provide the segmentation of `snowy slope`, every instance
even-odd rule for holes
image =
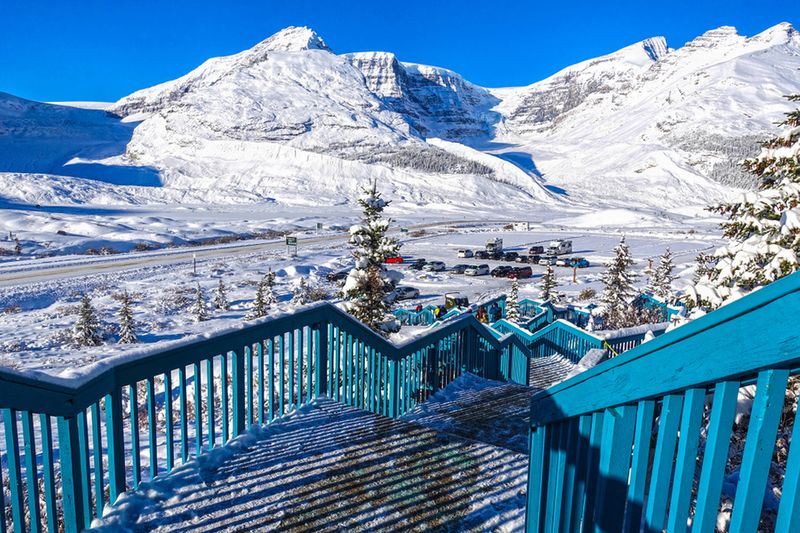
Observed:
[[[724,27],[708,32],[676,50],[667,51],[665,46],[657,47],[658,53],[651,53],[653,38],[605,57],[572,67],[542,82],[526,88],[494,91],[505,99],[498,108],[506,118],[497,139],[512,144],[496,152],[529,153],[549,183],[567,190],[573,199],[623,206],[632,204],[668,208],[688,203],[709,203],[729,194],[730,186],[747,187],[753,184],[737,167],[736,162],[757,152],[758,142],[774,133],[774,125],[791,106],[782,95],[800,91],[800,34],[787,24],[780,24],[750,39],[739,35],[734,28]]]
[[[609,209],[645,208],[657,213],[715,201],[752,184],[736,169],[736,161],[752,153],[789,107],[782,95],[800,90],[800,36],[789,24],[780,24],[754,37],[742,37],[729,27],[715,29],[674,50],[661,37],[650,38],[608,55],[578,63],[526,88],[483,89],[448,69],[402,62],[388,51],[337,55],[309,28],[287,28],[240,54],[210,59],[179,79],[138,91],[109,106],[72,103],[59,105],[31,102],[0,93],[0,167],[4,182],[19,180],[20,187],[0,192],[6,202],[203,203],[270,202],[289,205],[325,206],[351,202],[357,188],[376,179],[396,204],[409,207],[510,205],[518,212],[546,203],[570,209],[585,206]]]

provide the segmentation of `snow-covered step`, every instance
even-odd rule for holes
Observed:
[[[566,379],[577,365],[561,355],[556,354],[551,356],[532,359],[529,367],[530,387],[537,389],[546,389]]]

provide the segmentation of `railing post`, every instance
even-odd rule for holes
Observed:
[[[83,530],[87,525],[83,507],[84,491],[88,489],[82,485],[81,458],[79,431],[76,415],[68,418],[57,417],[57,426],[59,446],[59,454],[62,490],[62,502],[64,526],[65,533],[77,533]]]
[[[439,377],[438,373],[440,357],[440,346],[442,339],[436,342],[432,351],[432,355],[429,359],[428,372],[428,382],[432,384],[432,394],[435,394],[439,389]]]
[[[390,360],[389,363],[389,380],[391,385],[389,415],[392,418],[397,418],[399,410],[399,378],[397,370],[398,361]]]
[[[106,431],[108,455],[109,497],[109,504],[114,505],[118,496],[126,491],[126,480],[124,458],[124,448],[121,394],[121,390],[116,386],[113,392],[105,396],[106,426]]]
[[[328,341],[328,323],[320,323],[315,326],[315,345],[316,371],[315,396],[327,395],[328,391],[328,358],[329,354]]]
[[[232,421],[233,426],[232,437],[234,438],[243,432],[245,427],[245,409],[244,386],[244,374],[245,370],[244,365],[245,364],[244,351],[241,349],[233,353],[232,364],[232,400],[233,404]]]

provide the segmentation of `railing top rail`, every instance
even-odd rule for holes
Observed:
[[[609,330],[595,331],[594,335],[605,340],[616,340],[622,338],[639,336],[647,333],[648,332],[657,332],[666,330],[672,324],[668,322],[662,322],[658,323],[648,324],[633,327],[617,329],[618,330]]]
[[[436,329],[397,345],[380,336],[336,306],[329,303],[321,303],[291,314],[270,318],[216,333],[208,338],[193,338],[164,347],[151,347],[104,361],[96,370],[70,380],[49,376],[39,379],[11,370],[0,370],[0,406],[57,416],[69,416],[91,404],[120,386],[135,383],[179,367],[222,354],[275,337],[293,329],[327,323],[346,329],[348,333],[361,340],[391,359],[398,359],[438,341],[462,329],[473,329],[493,347],[500,350],[512,344],[527,352],[526,346],[510,334],[498,339],[491,335],[471,313],[456,317]]]
[[[748,378],[765,369],[778,367],[794,368],[800,365],[800,328],[789,319],[800,305],[800,273],[795,273],[709,314],[637,347],[534,396],[531,403],[531,424],[536,426],[650,398],[654,398],[696,387],[705,387],[718,382]]]

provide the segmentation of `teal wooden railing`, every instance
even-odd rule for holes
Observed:
[[[732,500],[729,532],[758,530],[788,381],[800,369],[800,329],[791,318],[800,306],[800,273],[796,273],[534,396],[531,405],[530,460],[526,528],[530,532],[581,531],[686,531],[690,519],[692,532],[714,532],[723,489]],[[800,426],[794,413],[784,423],[794,424],[779,495],[770,491],[770,497],[778,499],[775,523],[763,527],[784,533],[800,530]],[[738,484],[725,477],[739,387],[756,384],[739,470]]]
[[[435,322],[436,318],[434,312],[437,307],[429,305],[418,311],[401,308],[392,311],[402,325],[410,326],[429,325]]]
[[[5,448],[0,477],[8,480],[10,499],[0,491],[0,531],[80,531],[129,488],[137,488],[142,481],[170,472],[176,465],[229,441],[255,424],[268,423],[320,395],[390,417],[401,416],[466,370],[491,379],[521,379],[520,361],[529,357],[528,349],[513,335],[496,338],[469,313],[397,347],[328,303],[302,311],[123,361],[75,387],[36,380],[12,371],[0,371],[0,407],[3,413]]]
[[[512,334],[522,342],[530,351],[531,357],[544,357],[559,354],[576,363],[590,350],[604,347],[603,339],[583,330],[564,320],[558,320],[535,332],[531,332],[524,328],[503,319],[493,324],[492,328],[504,334]]]
[[[611,355],[615,356],[632,349],[643,343],[649,332],[656,338],[665,333],[670,324],[668,323],[659,323],[631,328],[626,328],[614,331],[596,332],[593,334],[604,339],[604,347],[610,351]]]

